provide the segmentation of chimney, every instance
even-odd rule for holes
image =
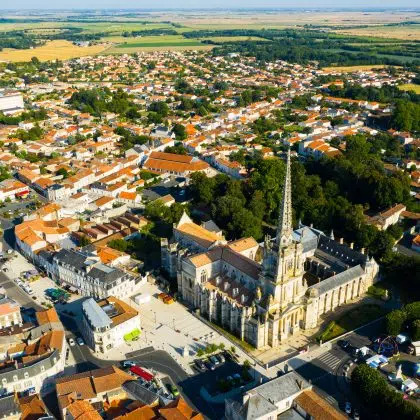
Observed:
[[[344,239],[342,238],[340,238],[339,241],[340,244],[344,244]]]
[[[310,228],[313,228],[313,223],[311,223],[310,226]]]
[[[350,248],[353,249],[354,247],[354,242],[351,242],[350,244]]]
[[[364,254],[365,254],[365,248],[363,248],[365,247],[361,248],[361,253]]]
[[[246,302],[247,298],[243,293],[241,296],[241,303],[244,304]]]
[[[230,285],[228,282],[225,282],[224,285],[224,291],[227,291],[229,289]]]
[[[239,294],[239,290],[238,288],[234,288],[232,292],[233,297],[235,297]]]

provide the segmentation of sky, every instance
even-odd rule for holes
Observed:
[[[99,9],[110,8],[142,8],[146,9],[153,8],[241,8],[252,7],[259,8],[268,7],[276,8],[291,7],[295,8],[300,7],[316,8],[325,7],[377,8],[382,8],[391,7],[402,8],[419,7],[419,0],[307,0],[209,0],[205,1],[201,0],[155,0],[152,2],[148,0],[35,0],[15,0],[10,2],[5,0],[0,0],[0,9],[44,9],[48,8],[57,9],[84,8],[95,8]]]

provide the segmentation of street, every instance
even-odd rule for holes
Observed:
[[[346,401],[350,401],[357,406],[358,404],[356,397],[352,393],[350,385],[345,377],[344,368],[351,359],[350,355],[339,347],[334,339],[334,343],[330,350],[313,359],[309,362],[295,369],[301,375],[307,380],[310,381],[320,389],[326,399],[332,404],[342,409]],[[359,348],[371,344],[370,338],[378,335],[382,332],[383,320],[381,319],[361,328],[345,337],[345,340],[349,341],[352,346]]]

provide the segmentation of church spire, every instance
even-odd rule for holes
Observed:
[[[291,158],[290,147],[287,153],[286,172],[283,191],[283,195],[280,210],[278,227],[277,229],[276,242],[279,247],[285,246],[289,245],[292,241],[292,235],[293,231],[292,224],[292,207],[291,184]]]

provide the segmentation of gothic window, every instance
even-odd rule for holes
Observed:
[[[234,281],[236,278],[236,273],[233,269],[231,276],[231,277]]]
[[[204,269],[201,273],[201,282],[203,283],[207,281],[207,273]]]
[[[241,275],[240,282],[243,286],[244,284],[245,286],[246,282],[244,278],[243,275]]]
[[[228,270],[226,264],[225,264],[223,268],[223,273],[226,274]]]

